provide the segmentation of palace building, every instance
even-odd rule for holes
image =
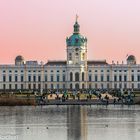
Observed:
[[[116,64],[115,63],[109,64],[104,60],[87,60],[87,38],[80,34],[80,26],[78,23],[77,18],[73,27],[74,29],[72,36],[66,38],[66,50],[67,60],[63,61],[49,61],[45,64],[40,64],[36,61],[25,61],[23,56],[18,55],[15,59],[15,64],[7,65],[0,65],[0,90],[6,90],[10,91],[15,90],[37,90],[60,89],[105,89],[140,89],[140,65],[136,63],[136,58],[132,55],[128,56],[126,62],[128,63]]]

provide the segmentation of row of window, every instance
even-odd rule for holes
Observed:
[[[115,72],[127,72],[129,70],[112,70]],[[100,69],[100,72],[105,72],[105,70],[101,70]],[[94,72],[99,72],[99,71],[99,70],[94,70]],[[108,72],[110,72],[110,70],[106,70]],[[134,70],[131,70],[131,72],[134,72]],[[137,72],[140,72],[140,70],[137,70]],[[89,72],[92,72],[90,69]]]
[[[123,75],[116,76],[118,75],[114,75],[114,80],[112,79],[114,81],[128,81],[128,76],[127,75],[121,76]],[[105,80],[105,76],[103,75],[100,76],[100,81],[106,81],[110,81],[110,76],[108,75],[106,76],[106,80]],[[140,81],[140,75],[137,75],[136,79],[137,78],[136,80],[134,75],[131,75],[130,77],[130,81],[136,81],[134,80],[139,81]],[[95,75],[94,79],[95,81],[99,81],[99,76],[97,75]],[[89,75],[88,77],[88,81],[94,81],[92,79],[92,75]]]
[[[9,75],[8,79],[9,78],[8,80],[10,82],[12,82],[13,81],[12,76],[13,75]],[[22,74],[20,77],[20,81],[23,82],[24,80],[24,76]],[[15,75],[14,80],[16,82],[18,82],[18,77],[19,76]],[[3,75],[3,82],[6,82],[7,80],[6,81],[6,77],[7,76]]]
[[[119,88],[119,89],[123,88],[127,89],[128,88],[134,88],[132,89],[136,88],[140,89],[140,83],[139,83],[136,85],[135,86],[133,82],[131,85],[126,83],[122,84],[122,83],[117,84],[115,83],[113,84],[115,85],[110,85],[109,83],[105,84],[99,84],[95,83],[94,86],[94,88],[92,84],[89,84],[88,87],[89,89],[96,88],[94,89],[102,88],[100,89],[104,89],[108,88],[106,89],[112,88],[112,87],[113,86],[113,88],[115,88],[115,89]],[[15,85],[9,84],[10,85],[3,84],[3,87],[1,88],[6,89],[17,89],[15,90],[20,89],[25,89],[27,88],[30,89],[35,89],[33,90],[37,89],[41,89],[41,84],[28,84],[26,88],[24,87],[26,86],[23,84],[13,84]],[[58,89],[62,88],[65,89],[66,87],[66,85],[64,84],[60,86],[60,84],[50,84],[48,88],[48,84],[45,84],[44,87],[44,89],[49,89],[47,88],[52,89]],[[79,87],[79,85],[78,84],[72,85],[74,84],[70,84],[69,87],[71,89],[75,88],[78,89]],[[82,84],[82,89],[86,88],[85,87],[85,84]]]
[[[11,73],[14,71],[10,70],[7,72]],[[19,71],[16,70],[13,72],[17,73]],[[23,73],[25,71],[22,70],[19,72]],[[6,70],[3,70],[3,73],[6,73]]]
[[[116,76],[118,75],[114,75],[114,81],[128,81],[128,77],[127,75],[121,76],[123,75]],[[136,76],[132,75],[129,77],[130,79],[130,81],[136,81],[134,80],[139,81],[140,81],[140,75],[137,75],[136,80],[135,77]],[[124,79],[123,80],[123,78],[124,78]]]
[[[73,77],[75,74],[75,81],[80,81],[80,75],[77,71],[74,75],[71,71],[70,76],[70,81],[74,81],[74,77]],[[82,72],[82,81],[84,81],[84,72]]]
[[[126,72],[129,70],[114,70],[114,72],[118,72],[116,71],[120,72],[124,72],[122,71]],[[40,71],[35,70],[31,71],[31,70],[26,71],[30,73],[31,72],[42,72],[39,70]],[[11,70],[7,71],[10,73],[14,72]],[[105,72],[105,70],[101,70],[99,71],[101,72]],[[20,72],[17,70],[14,71],[16,73]],[[3,70],[3,73],[6,73],[6,70]],[[98,72],[99,70],[95,70],[94,72]],[[23,70],[20,71],[22,73],[25,71]],[[54,72],[54,70],[49,71],[52,72]],[[56,72],[60,72],[58,69]],[[107,72],[110,72],[110,70],[107,70]],[[134,72],[134,70],[131,70],[131,72]],[[137,70],[137,72],[140,72],[140,70]],[[43,71],[46,72],[47,72],[47,70]],[[89,72],[92,72],[90,69]],[[62,71],[65,72],[65,70]]]
[[[114,70],[114,72],[124,72],[122,71],[126,72],[129,70]],[[134,70],[131,70],[131,72],[134,72]],[[137,70],[137,72],[140,72],[140,70]]]
[[[19,80],[19,77],[16,75],[15,75],[13,80],[12,74],[11,76],[10,74],[7,80],[6,75],[3,75],[3,82],[9,81],[10,82],[14,81],[17,82],[19,81],[24,82],[24,75],[21,75]],[[94,76],[94,81],[110,81],[110,75],[107,75],[106,77],[103,75],[100,76],[100,78],[100,80],[98,75],[97,75]],[[128,76],[127,75],[121,76],[123,75],[116,76],[118,75],[114,75],[114,80],[112,81],[128,81]],[[40,74],[39,76],[33,76],[29,75],[27,81],[31,82],[32,81],[36,82],[37,81],[41,82],[41,78]],[[132,74],[129,78],[130,78],[130,81],[140,81],[140,75],[136,75],[138,76],[136,77],[133,75]],[[75,73],[75,81],[80,81],[79,73]],[[55,81],[54,76],[55,75],[51,75],[50,77],[50,81],[53,81],[51,82]],[[93,81],[92,76],[93,75],[89,75],[88,77],[88,81]],[[72,72],[71,74],[70,72],[70,81],[74,81],[73,76]],[[56,75],[56,81],[59,82],[60,80],[60,75]],[[47,75],[44,76],[44,81],[47,81],[45,82],[49,81]],[[64,74],[62,77],[62,81],[65,82],[66,80],[66,78]],[[86,80],[84,78],[84,73],[82,73],[82,81]]]
[[[31,72],[42,72],[40,70],[38,71],[34,70],[32,71],[30,70],[26,71],[30,73]],[[10,70],[7,72],[11,73],[14,71]],[[17,73],[20,71],[16,70],[13,72]],[[25,71],[22,70],[19,72],[23,73]],[[3,73],[6,73],[6,70],[3,70]],[[51,72],[54,72],[54,70],[51,70]],[[60,72],[58,69],[56,72]],[[43,71],[46,72],[47,72],[47,70]],[[62,71],[65,72],[65,70]]]
[[[24,82],[24,75],[22,75],[21,74],[20,79],[19,78],[17,75],[15,75],[13,80],[12,74],[11,76],[10,74],[7,80],[6,75],[3,75],[3,82],[6,82],[8,80],[10,82],[14,81],[17,82],[19,81]],[[40,75],[38,76],[34,76],[28,75],[28,77],[27,81],[29,82],[33,81],[34,82],[39,81],[37,82],[41,82],[41,76]],[[60,77],[58,74],[56,77],[56,81],[59,82],[60,81]],[[66,80],[66,78],[64,74],[62,77],[62,81],[65,82]],[[53,82],[54,81],[54,77],[55,76],[51,75],[50,80],[51,81]],[[45,75],[44,80],[44,81],[48,81],[48,79],[47,75]]]
[[[77,58],[80,56],[78,52],[76,52],[75,55],[76,59]],[[72,60],[72,53],[69,53],[69,60]],[[83,61],[85,58],[85,53],[82,53],[82,57],[81,57]]]
[[[123,83],[116,84],[118,83],[114,83],[114,85],[110,85],[109,82],[107,85],[103,84],[99,84],[95,83],[95,87],[94,88],[98,89],[99,88],[104,89],[108,88],[107,89],[111,88],[118,89],[125,88],[123,89],[132,88],[132,89],[136,88],[140,89],[140,83],[139,83],[136,85],[134,85],[134,83],[128,85],[127,83],[121,84]],[[88,86],[89,89],[93,88],[93,87],[90,83]],[[112,86],[113,86],[113,87],[112,88]]]
[[[28,84],[26,88],[25,87],[25,85],[23,84],[13,84],[15,85],[9,84],[10,85],[3,84],[3,87],[1,88],[6,89],[17,89],[15,90],[20,89],[26,89],[27,87],[30,91],[30,89],[35,89],[33,90],[37,89],[41,89],[41,84]],[[56,84],[56,87],[54,84],[50,84],[50,88],[53,89],[60,89],[60,84]],[[46,83],[44,86],[44,89],[48,89],[48,85]],[[62,86],[63,90],[64,89],[66,88],[64,83]]]
[[[99,81],[98,76],[99,75],[95,75],[94,80],[95,78],[95,81]],[[88,80],[89,81],[93,81],[92,79],[92,75],[89,75]],[[102,76],[101,74],[100,81],[105,81],[104,78],[103,74]],[[106,81],[110,81],[110,76],[108,75],[107,74]]]

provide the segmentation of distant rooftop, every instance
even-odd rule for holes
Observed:
[[[38,62],[36,61],[26,61],[26,65],[38,65]]]
[[[54,60],[50,60],[44,65],[66,65],[66,61],[64,60],[58,60],[60,61]]]
[[[105,65],[109,64],[105,61],[107,60],[91,60],[87,61],[87,64],[90,65]],[[58,60],[50,60],[44,65],[66,65],[67,62],[65,60],[61,60],[57,61]]]
[[[89,65],[107,65],[108,63],[107,64],[106,60],[88,60],[87,63]]]

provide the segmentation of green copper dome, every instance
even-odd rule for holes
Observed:
[[[73,35],[66,39],[67,45],[68,46],[82,46],[86,45],[87,41],[87,39],[81,35],[79,34],[73,34]]]
[[[80,26],[77,21],[76,19],[76,21],[73,27],[74,27],[74,30],[73,35],[71,35],[68,39],[68,36],[66,40],[67,46],[85,46],[87,42],[87,38],[83,36],[79,33],[80,31]]]
[[[129,55],[127,59],[127,61],[135,61],[136,59],[134,55]]]

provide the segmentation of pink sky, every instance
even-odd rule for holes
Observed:
[[[16,56],[20,54],[24,56],[25,60],[34,60],[43,61],[44,63],[48,60],[58,60],[66,59],[66,45],[65,41],[66,37],[71,35],[73,31],[73,25],[75,21],[75,15],[78,14],[79,18],[78,20],[81,27],[81,34],[88,38],[88,59],[105,59],[109,62],[113,61],[112,60],[121,62],[125,60],[127,54],[132,54],[136,56],[138,62],[140,63],[140,0],[0,0],[0,64],[9,63],[13,63]]]

